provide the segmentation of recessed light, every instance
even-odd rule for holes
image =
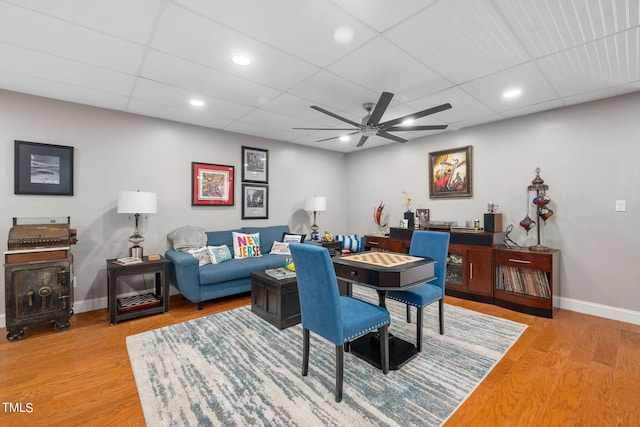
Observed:
[[[416,121],[412,118],[408,118],[401,122],[400,126],[407,126],[411,125]]]
[[[342,142],[348,142],[350,140],[350,136],[346,135],[342,135],[344,136],[340,136],[339,139]]]
[[[353,40],[354,36],[354,31],[351,27],[345,26],[341,26],[334,30],[333,36],[334,40],[337,44],[348,44]]]
[[[507,90],[503,92],[502,96],[503,98],[508,100],[510,99],[514,99],[518,97],[522,94],[522,89],[518,88],[513,88]]]
[[[190,105],[194,106],[195,107],[202,107],[205,105],[204,101],[203,101],[199,99],[193,99],[189,101]]]
[[[235,55],[233,56],[232,57],[232,61],[237,65],[245,66],[251,64],[251,59],[248,57],[244,55]]]

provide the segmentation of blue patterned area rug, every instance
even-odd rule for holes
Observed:
[[[150,426],[370,426],[437,426],[444,423],[466,399],[516,341],[528,326],[445,304],[445,335],[438,334],[437,307],[425,308],[423,352],[402,368],[387,375],[351,354],[345,352],[344,395],[341,404],[334,401],[335,346],[311,334],[310,372],[306,378],[301,376],[302,329],[299,325],[280,331],[244,307],[127,337],[127,346],[146,422]],[[388,307],[392,315],[391,332],[414,342],[416,323],[406,324],[405,306],[389,300]],[[375,292],[359,289],[355,295],[376,302]]]

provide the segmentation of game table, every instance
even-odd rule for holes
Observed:
[[[380,307],[386,307],[386,291],[407,289],[436,278],[434,269],[435,261],[430,258],[422,258],[399,253],[387,252],[367,252],[356,254],[332,257],[332,259],[338,280],[358,284],[377,290]],[[377,332],[372,332],[350,343],[350,351],[357,356],[380,368],[379,336]],[[389,334],[389,369],[397,370],[418,354],[416,346],[409,342]]]

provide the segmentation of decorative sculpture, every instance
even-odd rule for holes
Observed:
[[[388,212],[385,216],[384,210],[385,206],[382,201],[377,208],[374,208],[374,215],[373,213],[374,221],[378,228],[378,234],[384,235],[386,228],[388,225],[389,216]]]

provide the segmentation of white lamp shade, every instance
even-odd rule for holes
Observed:
[[[152,192],[130,191],[121,191],[118,196],[117,213],[136,214],[153,213],[157,213],[157,194]]]
[[[314,197],[309,197],[305,199],[305,211],[313,211],[318,212],[326,210],[326,196],[312,196]]]

